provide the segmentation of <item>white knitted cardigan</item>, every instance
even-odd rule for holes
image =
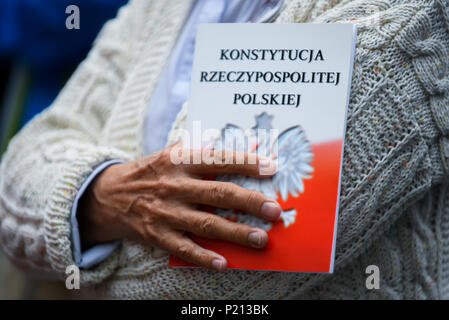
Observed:
[[[353,22],[359,27],[344,157],[335,269],[334,275],[304,273],[231,270],[221,273],[199,269],[175,269],[167,267],[168,254],[160,250],[125,241],[115,253],[99,265],[81,273],[81,287],[110,298],[449,298],[449,36],[449,6],[446,0],[291,0],[286,2],[277,22]],[[14,138],[1,162],[0,181],[0,235],[2,248],[11,259],[27,269],[63,278],[66,267],[74,263],[71,246],[69,216],[75,194],[83,181],[98,163],[111,159],[132,159],[143,155],[143,121],[153,89],[193,0],[134,0],[121,10],[117,18],[107,23],[87,58],[79,67],[52,106],[37,116]],[[376,264],[380,269],[380,290],[367,290],[365,268]],[[185,116],[183,108],[174,125],[169,141],[176,141]],[[377,15],[380,24],[369,25]]]

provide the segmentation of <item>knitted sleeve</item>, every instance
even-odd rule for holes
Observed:
[[[83,181],[99,163],[112,159],[128,160],[128,155],[117,149],[105,146],[99,142],[103,128],[113,107],[132,59],[131,54],[136,51],[136,35],[141,23],[135,11],[142,11],[142,1],[137,0],[131,2],[120,10],[117,18],[107,23],[101,32],[87,58],[80,65],[53,104],[47,109],[36,117],[12,139],[1,161],[0,174],[0,243],[3,250],[16,264],[29,270],[48,274],[54,277],[63,277],[67,266],[74,264],[70,235],[70,222],[69,217],[74,198]],[[96,267],[82,273],[81,279],[86,282],[100,281],[113,272],[119,262],[117,252]]]
[[[292,0],[276,22],[353,23],[358,26],[357,42],[345,141],[335,259],[335,272],[349,265],[376,240],[382,237],[391,226],[412,206],[425,196],[432,186],[449,180],[449,4],[442,0],[345,0],[321,15],[314,15],[306,4],[313,1]],[[281,283],[281,279],[287,279],[292,297],[325,279],[327,275],[306,273],[282,274],[265,273],[266,279],[276,279],[275,283]],[[180,138],[179,130],[185,120],[186,110],[182,110],[170,136],[171,143]],[[257,284],[262,288],[263,280]]]
[[[330,22],[353,21],[359,28],[350,101],[348,115],[341,188],[340,211],[337,239],[336,266],[347,263],[391,226],[406,208],[420,200],[432,186],[448,179],[447,167],[449,163],[447,155],[449,124],[448,92],[449,10],[447,2],[438,0],[386,1],[354,1],[337,8],[318,18],[316,22]]]
[[[348,265],[386,232],[408,208],[424,197],[431,187],[449,179],[449,4],[443,0],[343,0],[331,10],[313,19],[316,23],[352,22],[358,26],[358,32],[347,124],[342,175],[335,264],[336,271]],[[313,276],[299,276],[292,286],[299,288]],[[299,20],[301,15],[292,10],[283,14],[296,14]]]

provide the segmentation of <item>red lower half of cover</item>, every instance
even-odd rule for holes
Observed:
[[[286,227],[280,219],[268,231],[269,241],[265,249],[254,249],[241,246],[225,241],[206,239],[191,235],[192,239],[203,247],[214,251],[222,255],[227,259],[229,268],[246,269],[315,272],[329,272],[331,264],[335,217],[337,205],[341,155],[342,149],[342,139],[329,142],[321,143],[312,145],[313,158],[312,165],[314,170],[309,178],[304,180],[304,192],[297,197],[290,196],[285,202],[279,196],[278,201],[284,210],[296,209],[297,213],[295,222]],[[169,266],[194,266],[172,255],[169,262]]]

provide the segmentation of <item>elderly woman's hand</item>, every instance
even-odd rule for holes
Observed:
[[[274,221],[279,218],[281,211],[279,204],[257,191],[249,190],[228,182],[202,180],[202,176],[230,173],[262,177],[259,169],[274,165],[270,162],[253,157],[255,164],[248,164],[249,154],[231,153],[235,159],[240,155],[245,158],[244,164],[236,164],[236,160],[230,164],[218,163],[206,164],[204,160],[199,164],[174,164],[171,157],[173,149],[181,145],[176,144],[129,163],[113,165],[104,170],[91,184],[81,202],[78,217],[81,228],[81,238],[84,244],[90,244],[125,238],[135,240],[145,244],[155,245],[189,262],[208,268],[219,270],[225,269],[227,265],[226,259],[215,252],[202,248],[185,235],[186,232],[213,239],[222,239],[250,247],[261,248],[267,244],[268,234],[262,229],[230,221],[218,216],[198,209],[198,205],[203,205],[241,210],[262,218]],[[209,150],[211,156],[222,158],[225,152]]]

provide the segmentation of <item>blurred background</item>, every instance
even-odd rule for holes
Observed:
[[[51,104],[66,81],[79,63],[83,60],[104,23],[115,16],[118,10],[128,0],[0,0],[0,156],[4,152],[11,137],[33,117]],[[51,282],[34,279],[14,267],[0,251],[0,299],[71,299],[70,291],[65,288],[64,283]],[[66,13],[66,8],[73,4],[79,8],[79,29],[67,29],[66,22],[73,12]]]

